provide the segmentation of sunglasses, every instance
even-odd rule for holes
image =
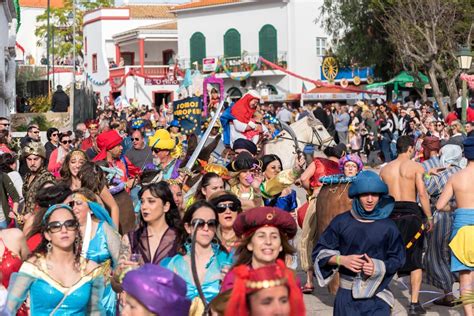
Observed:
[[[39,134],[41,132],[39,131],[33,131],[34,134]]]
[[[165,151],[163,150],[158,148],[154,148],[151,150],[155,153],[158,153],[162,151]]]
[[[65,227],[67,231],[73,231],[77,230],[79,225],[77,221],[73,219],[69,220],[66,220],[66,221],[62,223],[58,221],[50,222],[47,226],[47,230],[51,233],[56,233],[61,231],[63,226]]]
[[[211,219],[206,222],[206,221],[202,219],[196,218],[191,221],[191,225],[196,228],[198,229],[202,229],[207,225],[209,230],[215,230],[217,227],[218,221],[215,219]]]
[[[0,123],[0,125],[6,126],[7,127],[11,125],[8,123]]]
[[[55,133],[51,134],[52,137],[54,137],[58,136],[58,133]]]
[[[239,208],[236,204],[232,203],[228,203],[230,204],[218,204],[216,207],[216,209],[219,214],[223,213],[228,209],[229,209],[233,212],[237,212],[239,209]]]
[[[66,145],[67,144],[71,144],[72,142],[72,140],[67,140],[69,141],[62,141],[61,143]]]
[[[132,138],[132,141],[139,141],[142,139],[138,138]]]

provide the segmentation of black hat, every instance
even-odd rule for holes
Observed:
[[[240,171],[253,169],[256,166],[260,166],[260,168],[262,164],[261,161],[253,157],[250,153],[246,152],[241,152],[236,158],[236,159],[227,165],[227,169],[231,172],[238,172]]]
[[[246,150],[255,156],[257,153],[257,146],[251,141],[246,139],[240,138],[236,140],[235,141],[233,145],[233,150],[235,151],[239,149],[243,149]]]

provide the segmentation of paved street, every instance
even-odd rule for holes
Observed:
[[[326,288],[321,288],[317,287],[312,295],[305,295],[304,298],[307,310],[307,315],[310,316],[316,315],[321,316],[332,315],[332,308],[334,296],[330,295]],[[402,316],[403,315],[407,315],[407,310],[405,306],[408,304],[409,294],[401,280],[393,280],[391,286],[391,288],[396,298],[396,304],[392,315]],[[462,307],[450,308],[431,304],[427,304],[425,307],[428,311],[427,315],[462,315]],[[423,283],[422,290],[424,293],[421,294],[420,302],[427,302],[439,296],[440,291]],[[300,277],[304,275],[299,272]],[[408,280],[404,279],[402,280],[406,282]],[[437,292],[435,293],[427,293],[429,292]]]

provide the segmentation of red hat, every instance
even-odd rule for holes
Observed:
[[[99,153],[98,154],[93,160],[94,161],[100,161],[105,159],[107,154],[107,151],[110,150],[118,145],[122,143],[122,138],[119,133],[115,130],[109,130],[98,135],[97,140],[97,145],[99,149]]]
[[[248,316],[249,312],[247,304],[247,295],[261,290],[284,285],[288,288],[289,293],[290,311],[290,316],[296,316],[305,315],[305,308],[302,293],[295,279],[295,274],[292,270],[287,268],[282,260],[278,259],[275,264],[271,264],[257,269],[253,269],[247,265],[239,265],[232,270],[235,274],[235,282],[231,294],[229,302],[227,303],[225,316]]]
[[[247,236],[254,233],[258,228],[266,226],[272,226],[278,228],[280,232],[286,235],[288,239],[292,239],[297,234],[297,226],[295,221],[291,215],[287,212],[275,207],[258,207],[246,211],[238,215],[233,225],[233,228],[236,234],[239,238]]]

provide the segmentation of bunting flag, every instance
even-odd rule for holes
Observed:
[[[307,89],[304,82],[302,82],[302,88],[301,93],[306,93],[307,91]]]

